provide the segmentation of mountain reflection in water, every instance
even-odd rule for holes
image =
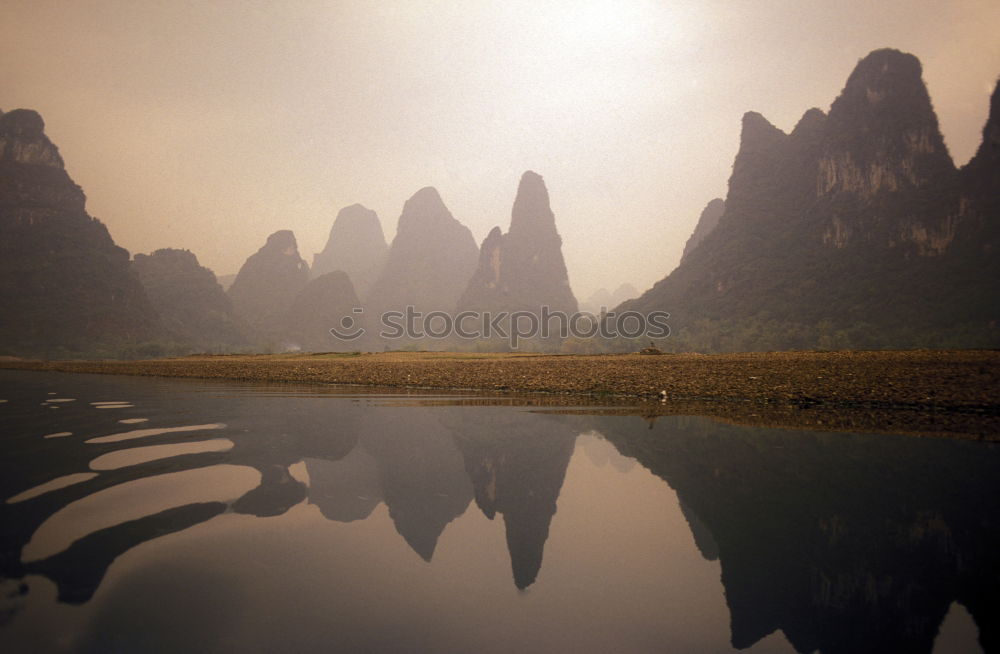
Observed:
[[[551,651],[571,646],[578,651],[617,649],[621,651],[734,649],[807,652],[1000,650],[1000,447],[971,442],[736,427],[701,418],[662,418],[651,424],[638,417],[539,413],[470,396],[384,396],[317,388],[240,386],[215,383],[0,371],[4,448],[0,494],[0,644],[5,651],[198,650],[243,651],[231,594],[277,574],[279,581],[266,586],[284,594],[251,615],[274,642],[253,641],[250,649]],[[175,586],[182,578],[207,613],[187,618],[187,641],[158,613],[180,611],[194,600]],[[319,599],[289,580],[339,574],[349,593],[325,587]],[[491,600],[442,629],[435,605],[463,606],[474,596]],[[401,544],[424,561],[400,556],[395,544],[375,535],[386,515]],[[456,537],[443,565],[430,567],[450,525]],[[326,540],[309,540],[318,521],[343,526]],[[292,608],[299,630],[289,635],[273,615]],[[685,600],[700,612],[701,627],[682,618]],[[195,579],[172,560],[202,561]],[[146,612],[119,597],[149,597]],[[433,590],[413,600],[407,582]],[[573,618],[558,619],[524,614],[527,608]],[[509,564],[505,594],[494,573]],[[719,621],[730,633],[707,641]],[[704,580],[714,565],[721,588]],[[622,628],[609,636],[596,633],[610,623]],[[50,633],[65,629],[79,635],[59,640]],[[505,546],[507,561],[495,558],[499,539]],[[46,598],[46,579],[54,585],[56,598]],[[283,570],[273,570],[276,542]]]

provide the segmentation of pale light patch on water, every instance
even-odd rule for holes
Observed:
[[[23,551],[22,562],[40,561],[64,550],[77,540],[102,529],[192,503],[216,501],[231,502],[259,485],[262,475],[251,467],[226,464],[160,475],[137,480],[102,490],[71,503],[50,516],[35,532]]]
[[[58,438],[71,436],[74,432],[57,432],[55,433],[51,433],[43,436],[44,439]]]
[[[288,470],[291,477],[307,486],[310,486],[310,477],[304,460],[296,463],[288,467]]]
[[[0,399],[0,403],[6,403],[9,401],[5,399]]]
[[[608,465],[622,473],[628,473],[637,463],[635,459],[621,455],[615,447],[606,441],[605,437],[595,429],[579,434],[576,444],[577,449],[582,450],[596,467]]]
[[[945,654],[953,652],[964,652],[973,653],[984,652],[978,640],[979,630],[974,620],[966,607],[955,601],[951,605],[940,627],[934,643],[933,654]]]
[[[66,475],[49,481],[17,494],[7,499],[5,503],[12,504],[31,499],[52,491],[57,490],[79,483],[89,480],[97,476],[97,472],[84,472]]]
[[[90,439],[85,442],[89,443],[111,443],[164,434],[205,430],[213,430],[222,429],[227,426],[223,423],[208,423],[210,424],[191,425],[167,428],[160,428],[140,429],[128,431]]]
[[[168,458],[185,454],[192,454],[208,452],[224,452],[233,449],[234,443],[228,439],[220,438],[210,440],[140,447],[121,451],[112,452],[99,456],[90,462],[90,469],[100,471],[113,470],[155,460]]]
[[[149,418],[131,418],[129,419],[123,419],[118,421],[119,423],[124,424],[136,424],[146,422],[148,422]]]
[[[76,398],[54,398],[46,400],[46,403],[60,403],[71,402],[76,401]]]
[[[98,402],[90,402],[91,406],[96,409],[104,409],[127,408],[135,406],[129,401],[102,401]]]

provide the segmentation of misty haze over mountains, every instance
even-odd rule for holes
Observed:
[[[686,246],[680,266],[643,294],[627,287],[586,301],[584,308],[669,312],[673,334],[656,345],[667,350],[719,351],[776,349],[940,346],[945,347],[995,347],[1000,344],[998,239],[1000,224],[1000,84],[994,92],[981,146],[969,164],[957,170],[946,148],[915,56],[888,49],[875,51],[860,61],[828,113],[809,108],[791,134],[782,133],[759,114],[747,112],[726,198],[709,202]],[[502,344],[480,341],[375,338],[379,314],[412,306],[423,312],[560,310],[572,315],[580,306],[569,285],[559,232],[542,175],[525,171],[515,196],[508,232],[495,228],[480,246],[434,188],[419,189],[403,206],[395,239],[387,246],[377,215],[359,204],[341,209],[332,225],[328,243],[309,265],[300,254],[292,230],[276,231],[244,265],[226,292],[191,252],[164,249],[130,260],[99,221],[86,214],[84,192],[70,179],[38,113],[16,109],[0,116],[0,283],[2,354],[148,356],[196,351],[348,350],[417,347],[428,349],[502,349]],[[630,351],[648,343],[621,338],[586,342],[532,341],[526,347],[554,351]],[[363,341],[339,341],[327,332],[348,316],[369,332]],[[627,230],[628,217],[608,217]]]

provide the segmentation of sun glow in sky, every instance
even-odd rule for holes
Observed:
[[[1000,4],[994,0],[849,2],[680,0],[573,0],[489,2],[485,0],[305,1],[5,0],[0,33],[0,109],[33,108],[40,112],[74,179],[87,192],[89,212],[105,222],[117,242],[134,253],[165,247],[188,248],[218,274],[234,273],[275,229],[293,229],[304,259],[321,250],[337,210],[357,201],[377,211],[390,240],[404,201],[422,186],[435,185],[452,212],[481,241],[495,224],[506,229],[519,176],[529,168],[542,174],[548,185],[574,290],[581,300],[597,289],[629,282],[645,290],[673,268],[704,204],[725,195],[743,113],[755,109],[787,132],[810,106],[828,109],[857,60],[878,47],[895,47],[917,55],[955,162],[965,163],[979,143],[990,91],[1000,72]]]

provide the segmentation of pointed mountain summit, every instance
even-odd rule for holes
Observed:
[[[798,128],[790,135],[783,132],[756,112],[748,112],[743,116],[739,151],[734,160],[728,195],[725,199],[723,215],[738,215],[742,226],[737,229],[758,229],[765,225],[783,221],[782,215],[790,205],[802,204],[815,195],[815,171],[820,139],[815,134],[816,125],[823,122],[822,113],[811,109],[800,119]]]
[[[44,122],[41,116],[34,110],[18,109],[6,113],[0,112],[0,161],[7,163],[15,163],[56,169],[64,172],[64,163],[57,148],[44,133]],[[79,197],[82,201],[82,192]]]
[[[397,232],[390,248],[382,272],[370,291],[368,301],[370,313],[377,314],[390,310],[403,311],[409,304],[425,314],[434,311],[451,312],[475,267],[479,251],[470,230],[453,217],[435,188],[425,187],[417,192],[405,203],[398,222]]]
[[[816,196],[825,209],[820,225],[824,242],[838,249],[850,245],[879,249],[888,247],[913,256],[940,256],[954,239],[959,208],[956,192],[957,172],[943,140],[927,89],[921,77],[921,65],[915,56],[890,49],[873,51],[857,64],[839,97],[833,102],[825,125],[817,171]]]
[[[115,244],[103,223],[86,213],[84,193],[67,174],[57,147],[45,136],[43,118],[35,111],[20,109],[0,114],[0,298],[0,338],[4,354],[43,354],[56,351],[78,351],[107,346],[115,347],[162,336],[162,326],[131,266],[128,252]]]
[[[562,311],[570,315],[578,310],[577,301],[570,288],[566,266],[561,250],[562,240],[556,228],[555,218],[550,206],[548,193],[542,177],[529,170],[521,178],[511,214],[509,233],[503,234],[498,227],[493,229],[484,241],[480,252],[479,265],[458,304],[459,310],[500,311],[527,311],[538,313],[544,305],[552,311]]]
[[[364,297],[374,283],[384,266],[388,248],[379,218],[376,213],[359,204],[354,204],[340,210],[332,226],[327,243],[322,252],[315,254],[311,271],[313,279],[338,270],[347,273],[358,295]]]
[[[947,153],[916,57],[887,48],[873,52],[859,62],[827,114],[811,108],[787,136],[753,111],[746,114],[727,196],[716,226],[685,252],[679,267],[640,297],[619,307],[640,311],[669,311],[675,347],[706,350],[926,346],[945,344],[980,347],[1000,342],[995,299],[1000,275],[990,244],[997,241],[997,194],[990,181],[989,154],[979,154],[960,174]],[[984,153],[996,123],[992,117],[984,132]]]
[[[149,254],[136,254],[131,265],[141,281],[152,304],[172,337],[203,349],[227,349],[247,343],[240,322],[236,317],[230,299],[216,279],[212,271],[200,265],[196,256],[188,250],[165,248]]]
[[[509,233],[518,238],[529,238],[537,236],[544,239],[551,240],[559,238],[556,230],[555,217],[550,207],[549,195],[542,176],[532,171],[526,171],[521,177],[512,209]]]
[[[820,161],[819,193],[824,196],[840,192],[868,198],[880,193],[901,191],[951,182],[955,174],[955,168],[943,140],[927,89],[922,79],[920,62],[912,55],[889,49],[876,50],[860,61],[850,76],[841,94],[832,104],[827,122],[823,156]]]
[[[294,235],[290,230],[280,230],[270,235],[262,248],[245,262],[228,292],[237,314],[264,338],[278,338],[286,325],[286,315],[297,294],[305,287],[309,280],[308,264],[300,257]]]

